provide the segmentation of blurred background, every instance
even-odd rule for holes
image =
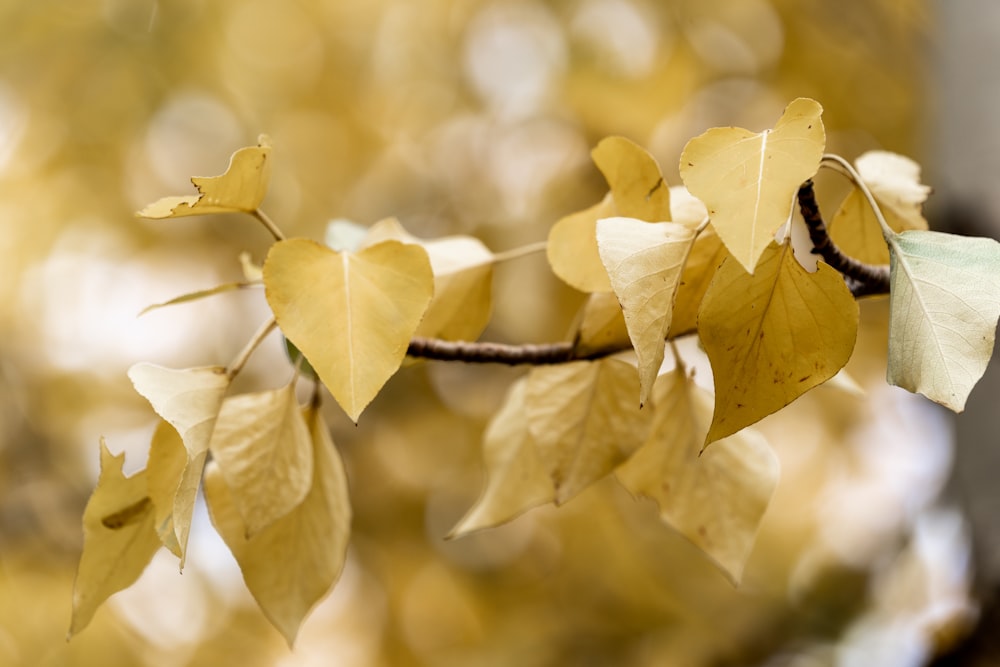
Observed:
[[[783,476],[740,589],[734,589],[694,549],[660,523],[652,504],[635,502],[608,479],[560,509],[536,509],[504,527],[450,543],[442,538],[475,500],[482,480],[479,436],[518,370],[438,364],[411,365],[396,377],[355,426],[328,400],[333,435],[347,463],[355,516],[348,564],[337,588],[309,617],[292,652],[259,613],[201,507],[183,577],[164,551],[135,586],[111,599],[84,633],[66,643],[83,508],[96,480],[99,436],[127,456],[126,470],[141,469],[155,420],[124,374],[138,360],[178,367],[229,362],[268,313],[261,291],[248,290],[136,316],[146,305],[241,277],[240,251],[261,262],[271,239],[251,218],[234,216],[144,222],[133,212],[164,195],[192,193],[189,176],[221,174],[231,153],[267,132],[274,146],[272,186],[263,207],[287,234],[320,239],[334,218],[369,224],[392,214],[415,235],[474,234],[497,252],[544,239],[557,218],[597,202],[607,190],[588,153],[601,137],[622,133],[657,156],[669,183],[678,185],[677,158],[687,140],[712,126],[770,127],[793,97],[810,96],[824,104],[829,150],[850,158],[875,147],[905,153],[925,165],[925,178],[937,191],[929,212],[933,227],[988,236],[999,205],[995,35],[1000,13],[989,1],[878,0],[836,3],[820,0],[62,0],[0,0],[0,595],[0,665],[685,665],[765,666],[987,664],[992,592],[1000,564],[991,479],[1000,465],[992,406],[1000,380],[987,377],[959,424],[910,394],[885,387],[885,301],[864,302],[865,327],[850,369],[866,396],[821,387],[761,426],[782,459]],[[552,277],[541,255],[498,266],[491,340],[538,342],[562,339],[582,298]],[[290,378],[279,340],[270,338],[238,380],[237,392],[279,386]],[[837,176],[822,175],[821,204],[829,219],[847,188]]]

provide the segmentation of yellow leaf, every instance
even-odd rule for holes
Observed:
[[[552,228],[548,236],[547,249],[547,258],[554,273],[565,282],[576,289],[585,292],[606,292],[611,291],[610,281],[600,260],[597,245],[595,228],[598,219],[615,215],[615,208],[611,192],[602,201],[587,209],[563,217]]]
[[[891,258],[888,382],[914,392],[918,392],[956,412],[961,412],[973,387],[983,375],[992,354],[1000,306],[1000,244],[991,239],[962,237],[927,231],[908,231],[890,238]]]
[[[102,437],[100,445],[101,471],[97,485],[85,509],[83,517],[84,543],[73,592],[73,610],[69,635],[73,636],[88,625],[97,609],[107,598],[136,581],[161,543],[154,526],[155,514],[149,498],[145,471],[126,478],[122,472],[124,453],[114,457],[108,450]]]
[[[155,512],[154,526],[161,541],[170,551],[180,558],[184,556],[174,525],[175,502],[181,495],[181,485],[188,462],[187,452],[180,437],[172,426],[162,419],[153,434],[146,469],[149,493]],[[177,511],[178,518],[185,517],[189,525],[182,531],[188,535],[193,506],[198,486],[198,478],[196,478],[193,493],[189,484],[185,484],[183,492],[185,511]],[[199,478],[203,468],[205,454],[203,451],[196,471]],[[193,465],[191,472],[196,472]]]
[[[433,276],[427,253],[419,246],[386,241],[354,253],[336,252],[306,239],[292,239],[272,245],[264,266],[264,277],[267,299],[283,332],[305,356],[341,406],[354,421],[401,365],[409,343],[433,295]]]
[[[713,279],[718,268],[729,254],[716,233],[710,228],[705,228],[697,237],[685,264],[675,298],[675,304],[669,332],[669,337],[676,337],[696,330],[698,313],[703,297]]]
[[[232,155],[227,169],[221,176],[207,177],[194,177],[190,179],[198,191],[198,195],[165,197],[139,211],[137,215],[146,218],[158,219],[217,213],[242,212],[252,212],[256,210],[266,194],[271,170],[269,140],[265,135],[261,135],[258,146],[241,148]]]
[[[661,519],[706,553],[735,584],[739,583],[761,520],[778,482],[779,470],[778,460],[762,436],[749,429],[719,441],[700,455],[713,411],[713,396],[696,385],[682,368],[660,376],[654,389],[656,414],[650,438],[615,472],[618,479],[633,495],[649,497],[658,503]]]
[[[688,142],[680,159],[680,174],[689,191],[705,203],[713,226],[729,251],[749,273],[753,273],[760,257],[780,227],[788,220],[798,187],[818,171],[825,144],[825,134],[821,119],[822,107],[812,99],[800,98],[789,104],[773,130],[756,133],[740,128],[713,128]]]
[[[219,414],[211,444],[212,456],[217,462],[250,537],[258,533],[294,509],[307,494],[313,475],[313,458],[309,431],[297,403],[294,382],[280,389],[235,396],[225,401]]]
[[[487,477],[487,483],[478,501],[452,530],[449,537],[460,536],[484,528],[496,526],[511,520],[531,508],[554,501],[555,493],[552,482],[541,460],[529,433],[525,409],[526,382],[522,379],[511,386],[503,405],[491,421],[484,435],[483,454]]]
[[[250,253],[245,251],[240,253],[238,258],[240,263],[242,272],[246,283],[259,283],[263,281],[262,268],[253,263]]]
[[[762,256],[755,273],[750,276],[734,258],[727,258],[719,269],[703,300],[698,321],[699,334],[711,362],[716,388],[715,412],[706,444],[732,434],[785,406],[807,391],[834,376],[847,363],[855,344],[859,315],[858,306],[839,273],[822,262],[817,272],[809,273],[795,260],[790,246],[772,243]]]
[[[671,221],[670,194],[656,161],[646,150],[624,137],[612,136],[601,140],[591,153],[593,160],[608,182],[616,209],[616,215],[654,222]]]
[[[235,499],[218,466],[213,462],[206,467],[205,490],[212,521],[239,564],[247,587],[267,617],[292,646],[302,621],[314,605],[329,592],[338,578],[345,562],[350,529],[351,512],[346,475],[343,464],[318,409],[307,409],[302,420],[308,431],[314,462],[308,492],[302,502],[290,512],[249,538]]]
[[[615,293],[620,301],[629,335],[637,356],[640,382],[640,405],[645,404],[663,360],[666,334],[671,324],[675,293],[687,258],[695,238],[693,228],[672,222],[654,223],[621,217],[603,219],[597,222],[597,237],[600,254]]]
[[[650,410],[640,411],[634,400],[639,388],[636,367],[619,360],[608,358],[597,361],[582,361],[533,369],[528,377],[525,401],[529,432],[543,465],[550,475],[556,491],[555,504],[563,504],[588,486],[606,475],[627,458],[644,441],[648,427]]]
[[[415,334],[419,336],[441,338],[447,340],[476,340],[488,324],[492,311],[492,284],[494,255],[480,240],[467,236],[452,236],[430,240],[422,240],[409,234],[394,217],[377,222],[370,230],[363,245],[371,245],[384,240],[393,240],[420,245],[426,250],[434,277],[434,296]]]
[[[631,344],[621,306],[616,295],[612,292],[596,292],[590,294],[578,316],[578,323],[575,327],[574,345],[578,353],[582,355],[603,351],[616,350],[628,348]]]
[[[869,151],[854,161],[859,174],[875,198],[886,221],[894,231],[926,230],[928,225],[921,212],[922,205],[930,192],[930,187],[920,183],[920,168],[917,163],[903,156],[883,151]],[[844,253],[863,262],[873,264],[889,264],[889,252],[878,222],[861,190],[854,189],[844,200],[830,224],[831,237]]]

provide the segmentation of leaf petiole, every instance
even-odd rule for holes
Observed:
[[[272,317],[259,328],[240,352],[227,367],[226,372],[227,377],[231,380],[240,372],[254,351],[272,330],[276,328],[277,324],[275,317]]]

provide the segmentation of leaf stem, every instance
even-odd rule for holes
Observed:
[[[887,223],[879,206],[870,190],[854,167],[847,160],[836,154],[823,154],[821,164],[835,164],[838,168],[836,170],[847,176],[862,193],[865,197],[882,230],[886,242],[891,244],[891,240],[896,234]]]
[[[272,330],[276,328],[276,320],[272,317],[259,328],[240,352],[229,365],[226,370],[227,377],[231,380],[240,372],[254,351]]]
[[[532,254],[545,251],[547,247],[547,241],[542,241],[529,244],[502,252],[493,254],[493,263],[498,263],[520,258]]]
[[[264,211],[259,208],[255,208],[251,213],[257,220],[261,222],[277,241],[281,241],[286,238],[283,233]]]

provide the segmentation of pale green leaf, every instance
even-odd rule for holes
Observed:
[[[267,299],[282,331],[306,357],[345,412],[355,421],[385,383],[400,367],[409,343],[433,295],[434,279],[426,251],[417,245],[388,241],[362,249],[356,253],[336,252],[307,239],[292,239],[273,244],[264,266],[264,280]]]
[[[890,238],[891,260],[891,280],[888,382],[921,394],[957,412],[961,412],[973,387],[983,375],[993,351],[996,327],[1000,313],[1000,244],[991,239],[962,237],[929,231],[907,231]]]

